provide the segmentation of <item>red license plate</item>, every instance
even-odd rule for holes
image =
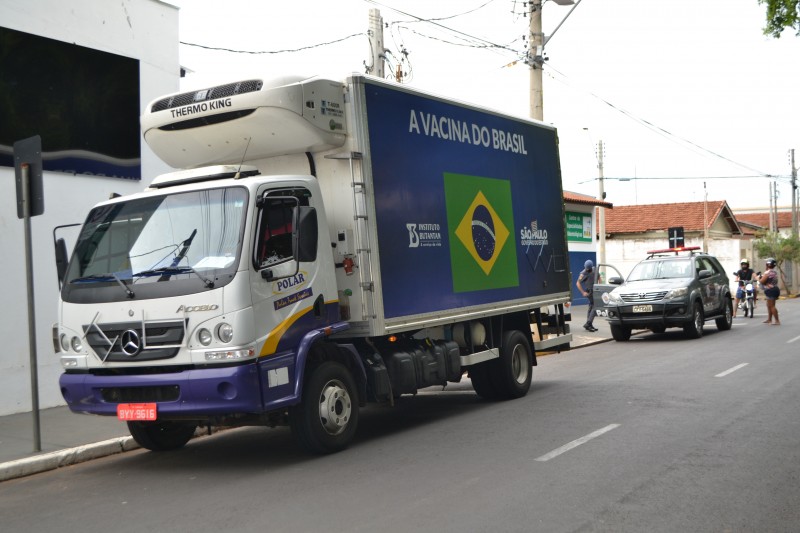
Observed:
[[[119,404],[117,407],[117,416],[119,420],[128,421],[155,421],[157,418],[157,403],[133,403],[131,404]]]

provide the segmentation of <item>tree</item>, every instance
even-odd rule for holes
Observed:
[[[797,31],[796,35],[800,36],[800,0],[758,0],[759,4],[766,4],[766,18],[767,24],[764,30],[765,34],[779,39],[784,29],[792,28]]]
[[[789,291],[782,265],[784,261],[790,261],[794,262],[800,260],[800,241],[797,236],[792,235],[784,237],[780,233],[776,232],[765,231],[757,233],[757,239],[753,242],[754,248],[760,258],[764,258],[771,257],[775,259],[777,264],[777,268],[780,275],[783,286]]]

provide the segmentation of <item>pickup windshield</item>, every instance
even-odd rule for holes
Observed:
[[[677,259],[672,259],[645,261],[636,265],[630,274],[627,280],[628,282],[635,281],[663,279],[689,278],[693,277],[692,266],[692,260],[689,258],[681,258]]]
[[[90,212],[78,238],[69,266],[62,295],[65,301],[80,302],[112,301],[130,298],[128,287],[136,299],[188,294],[224,285],[232,279],[239,262],[248,194],[245,188],[233,187],[164,195],[137,199],[100,206]]]

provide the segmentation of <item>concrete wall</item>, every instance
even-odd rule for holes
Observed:
[[[140,108],[159,95],[179,90],[178,11],[174,6],[153,0],[124,0],[113,2],[102,0],[3,0],[0,4],[0,26],[137,59],[140,63]],[[55,226],[82,221],[92,205],[107,198],[113,192],[125,194],[142,190],[156,174],[169,170],[149,149],[142,138],[142,182],[137,181],[49,172],[44,174],[45,214],[31,219],[33,250],[33,271],[36,318],[36,336],[40,408],[64,405],[58,386],[61,367],[52,345],[51,326],[57,321],[58,287],[54,259],[52,232]],[[17,218],[14,168],[0,167],[0,274],[2,278],[0,305],[0,337],[3,349],[0,353],[0,415],[31,410],[31,392],[23,222]]]

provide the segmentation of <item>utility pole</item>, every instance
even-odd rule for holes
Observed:
[[[383,21],[379,9],[369,9],[369,27],[368,34],[370,41],[372,56],[372,68],[370,73],[375,76],[382,79],[384,78],[384,63],[385,53],[383,33]]]
[[[531,8],[530,17],[529,39],[530,45],[528,56],[528,62],[530,66],[530,114],[531,118],[542,121],[543,119],[543,80],[542,78],[544,58],[544,35],[542,29],[542,0],[532,0],[530,3]]]
[[[790,153],[791,175],[792,203],[792,230],[793,236],[797,237],[798,235],[797,189],[797,169],[795,165],[795,150],[791,148]]]
[[[599,219],[599,230],[598,263],[606,264],[606,246],[605,209],[602,205],[598,207]],[[604,166],[603,161],[604,155],[603,140],[598,140],[598,152],[597,157],[599,174],[598,178],[599,188],[599,201],[605,201],[604,181]]]
[[[790,153],[791,175],[792,212],[792,235],[796,240],[798,237],[798,232],[797,189],[797,169],[795,165],[795,150],[791,148]],[[797,294],[800,280],[797,279],[800,277],[800,269],[797,261],[792,261],[792,293]]]

